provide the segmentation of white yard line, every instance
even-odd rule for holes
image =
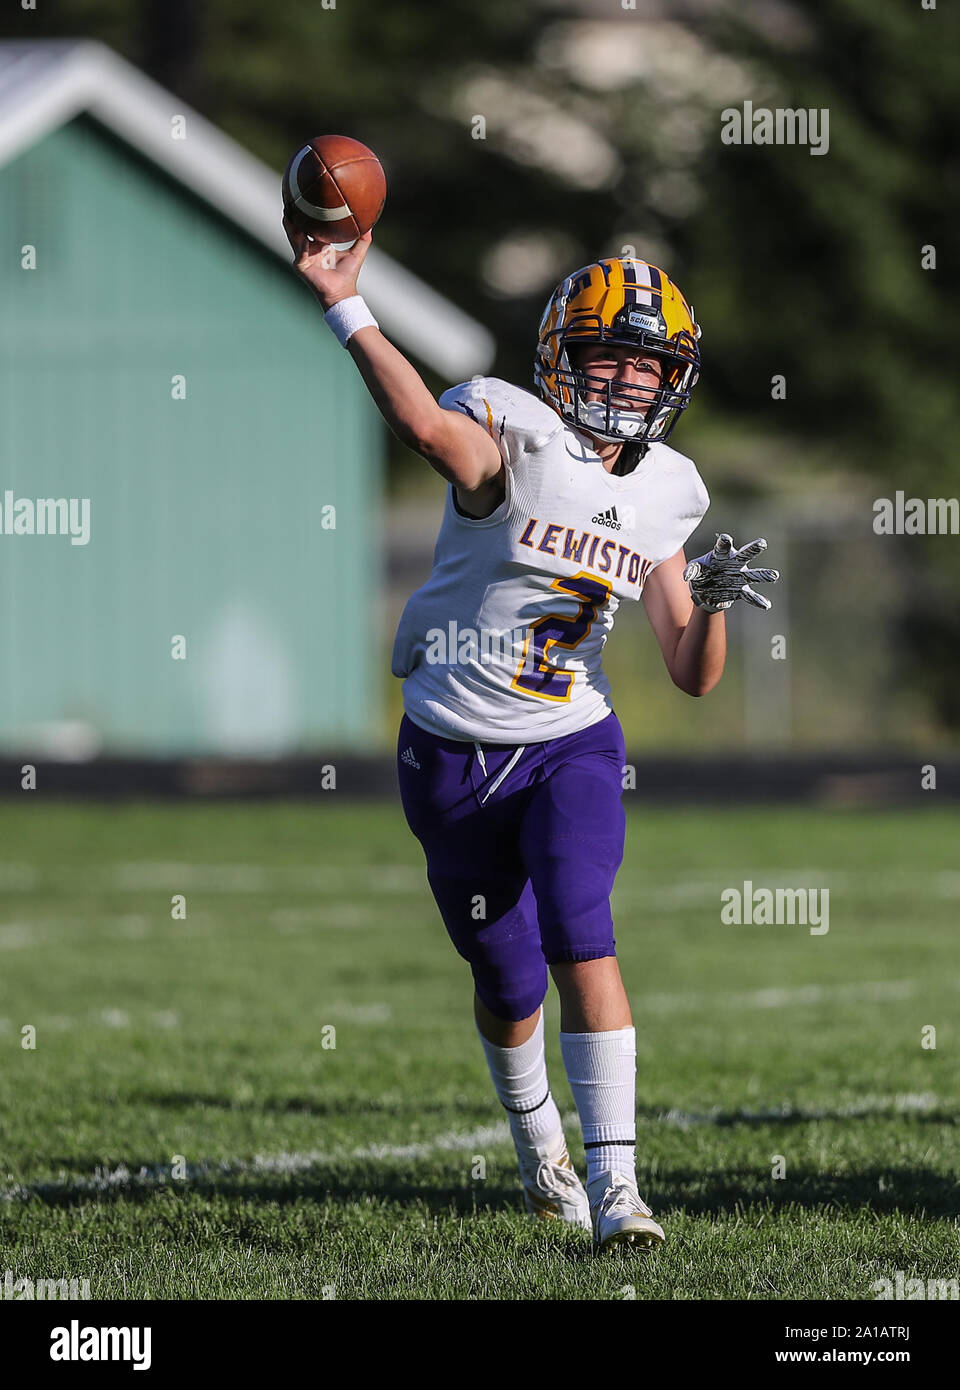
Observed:
[[[101,1026],[114,1029],[149,1028],[168,1030],[180,1026],[181,1020],[177,1013],[170,1010],[150,1010],[138,1012],[132,1015],[128,1010],[118,1007],[105,1007],[80,1015],[47,1014],[33,1015],[29,1019],[18,1021],[0,1015],[0,1033],[8,1034],[17,1031],[28,1023],[35,1026],[39,1036],[46,1032],[65,1032]]]
[[[186,1178],[174,1179],[168,1166],[151,1165],[133,1169],[123,1164],[111,1169],[96,1168],[90,1175],[60,1175],[56,1178],[0,1188],[0,1200],[10,1202],[49,1198],[71,1193],[92,1195],[115,1191],[143,1191],[222,1176],[303,1173],[348,1162],[377,1163],[426,1159],[438,1153],[482,1153],[485,1148],[506,1145],[511,1141],[508,1122],[502,1121],[465,1132],[449,1131],[430,1140],[398,1145],[377,1144],[336,1151],[283,1151],[250,1159],[209,1160],[186,1165]],[[907,1093],[884,1096],[868,1096],[826,1108],[783,1105],[774,1109],[725,1111],[719,1108],[704,1112],[666,1111],[652,1117],[640,1117],[641,1124],[685,1129],[698,1125],[726,1125],[746,1122],[775,1124],[796,1119],[814,1121],[884,1114],[895,1115],[929,1112],[940,1103],[933,1093]],[[568,1131],[577,1129],[579,1122],[575,1112],[561,1117]]]
[[[321,893],[363,891],[382,894],[428,892],[423,870],[414,864],[346,865],[254,863],[215,864],[180,861],[141,860],[53,869],[19,861],[0,861],[0,889],[12,892],[33,892],[47,881],[53,884],[90,884],[122,891],[203,891],[217,893],[260,893],[290,888]],[[718,897],[723,890],[749,879],[758,887],[825,886],[838,893],[869,893],[871,897],[901,892],[915,898],[927,891],[933,898],[952,899],[960,896],[960,871],[939,868],[855,869],[745,865],[694,877],[687,871],[652,873],[642,864],[633,866],[631,873],[615,891],[615,901],[661,906],[680,905]]]
[[[922,987],[912,979],[831,985],[813,985],[767,988],[741,993],[686,993],[631,996],[631,1003],[636,1014],[642,1018],[643,1012],[664,1013],[694,1011],[713,1008],[768,1009],[832,1002],[880,1002],[910,998]],[[951,979],[949,986],[955,989],[960,982]]]
[[[620,908],[680,911],[707,901],[719,903],[721,893],[731,888],[741,889],[745,881],[753,882],[754,888],[827,888],[839,898],[906,896],[916,903],[924,898],[952,900],[960,896],[960,871],[908,868],[888,870],[848,870],[817,868],[786,868],[755,865],[718,872],[707,877],[678,876],[675,882],[665,882],[662,872],[650,877],[647,884],[636,881],[636,875],[646,877],[645,871],[634,869],[631,878],[614,888],[613,903]]]
[[[378,894],[428,892],[424,870],[409,864],[360,865],[356,866],[313,864],[287,865],[276,863],[209,864],[184,861],[154,861],[149,860],[39,869],[35,864],[0,861],[0,890],[30,892],[43,888],[45,881],[52,885],[97,886],[108,890],[174,892],[191,890],[215,893],[266,893],[289,889],[321,893],[352,893],[359,889]]]
[[[41,938],[41,929],[36,923],[6,923],[0,925],[0,950],[20,949],[36,944]]]
[[[13,1201],[70,1193],[98,1193],[120,1190],[144,1190],[217,1176],[255,1175],[259,1173],[297,1173],[345,1162],[423,1159],[440,1152],[472,1151],[510,1141],[510,1130],[506,1121],[464,1132],[451,1132],[427,1141],[403,1145],[375,1145],[333,1152],[311,1151],[258,1155],[252,1160],[209,1160],[186,1165],[187,1179],[173,1179],[169,1166],[153,1165],[132,1169],[122,1164],[112,1169],[97,1168],[88,1176],[60,1174],[57,1178],[28,1184],[18,1184],[0,1189],[0,1200]]]
[[[834,1118],[854,1118],[872,1115],[898,1115],[929,1112],[939,1104],[938,1097],[932,1093],[905,1093],[885,1096],[867,1096],[848,1102],[823,1107],[783,1105],[774,1108],[758,1109],[739,1108],[733,1111],[725,1111],[719,1106],[703,1112],[666,1111],[652,1117],[638,1117],[639,1122],[651,1126],[665,1124],[685,1129],[700,1125],[730,1125],[740,1122],[773,1124],[785,1121],[817,1121]]]
[[[20,1022],[5,1016],[0,1016],[0,1033],[9,1034],[20,1029],[25,1021],[33,1024],[39,1032],[65,1032],[102,1026],[113,1029],[146,1028],[165,1030],[182,1027],[180,1015],[171,1010],[143,1010],[132,1013],[126,1008],[114,1006],[91,1010],[82,1015],[40,1014]],[[319,1002],[317,1007],[324,1020],[362,1025],[383,1025],[392,1021],[392,1006],[384,1002],[355,1003],[339,1000],[328,1004]]]
[[[425,879],[421,870],[405,865],[362,865],[352,869],[347,866],[260,864],[200,864],[185,862],[142,861],[117,863],[103,867],[102,876],[115,887],[125,891],[191,891],[255,893],[295,890],[322,893],[355,891],[361,887],[367,893],[405,893],[425,888]]]

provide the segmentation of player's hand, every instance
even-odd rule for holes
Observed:
[[[771,601],[752,590],[751,584],[758,582],[776,582],[779,578],[779,571],[766,568],[748,568],[746,562],[754,558],[767,548],[766,539],[758,538],[739,549],[735,549],[731,535],[723,533],[718,536],[713,551],[687,563],[682,576],[688,582],[694,604],[710,614],[730,608],[737,599],[743,599],[752,605],[764,609],[772,608]]]
[[[372,232],[368,231],[359,238],[351,249],[346,251],[335,251],[330,245],[314,241],[284,214],[283,226],[295,256],[294,269],[308,283],[322,303],[325,310],[340,300],[357,294],[357,278],[372,240]]]

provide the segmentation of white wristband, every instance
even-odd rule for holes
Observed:
[[[342,347],[346,347],[350,337],[361,328],[368,326],[380,327],[362,297],[357,294],[338,301],[325,312],[324,319],[336,336]]]

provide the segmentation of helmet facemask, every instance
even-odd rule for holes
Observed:
[[[601,331],[594,336],[578,324],[578,331],[563,334],[559,346],[556,371],[556,386],[563,416],[570,424],[606,442],[622,443],[631,442],[645,447],[656,441],[664,442],[689,402],[697,376],[696,347],[691,351],[682,343],[668,343],[645,333],[623,337]],[[623,382],[615,377],[596,376],[572,364],[569,349],[599,343],[628,347],[657,358],[661,365],[660,383],[654,386]]]

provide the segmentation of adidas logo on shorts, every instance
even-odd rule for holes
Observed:
[[[412,748],[408,746],[401,755],[401,761],[414,768],[420,770],[421,765],[416,758]]]
[[[596,524],[608,527],[617,530],[621,529],[621,523],[617,515],[617,510],[615,506],[605,511],[598,513],[592,517],[592,524]]]

